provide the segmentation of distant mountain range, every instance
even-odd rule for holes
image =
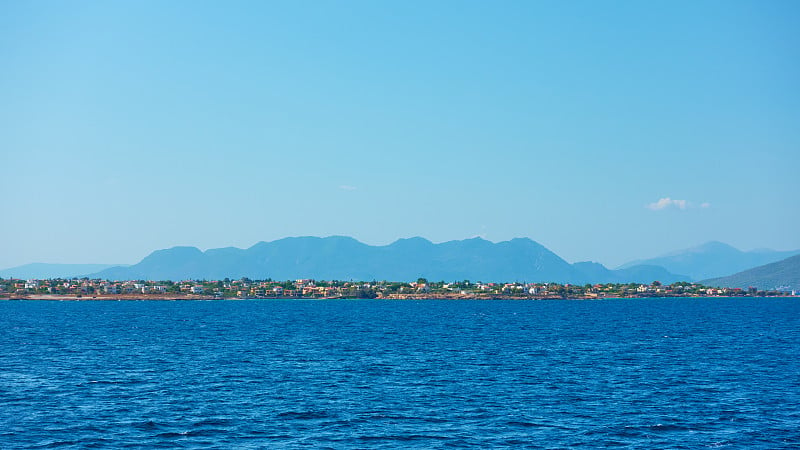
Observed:
[[[117,267],[122,265],[106,264],[60,264],[38,263],[32,263],[7,269],[0,270],[0,278],[39,279],[80,277],[112,267]]]
[[[674,273],[686,274],[694,280],[700,280],[721,277],[766,264],[782,260],[788,257],[800,254],[800,250],[790,251],[756,250],[744,252],[724,243],[712,241],[699,246],[674,252],[650,259],[632,261],[617,268],[623,269],[641,265],[653,265],[662,267],[668,271]]]
[[[720,242],[711,242],[692,248],[649,259],[635,261],[611,270],[596,262],[580,262],[571,264],[533,240],[522,238],[496,243],[477,238],[435,244],[423,238],[400,239],[386,246],[371,246],[348,237],[334,236],[326,238],[298,237],[258,243],[247,249],[229,247],[202,251],[194,247],[177,247],[155,251],[137,264],[130,266],[99,264],[30,264],[0,271],[0,278],[68,278],[85,276],[120,280],[131,279],[165,280],[241,278],[286,280],[302,278],[350,280],[378,280],[411,281],[422,278],[438,281],[444,280],[553,282],[579,284],[593,283],[648,283],[657,280],[663,283],[703,280],[708,283],[722,286],[772,288],[782,286],[798,287],[796,259],[788,258],[800,252],[763,250],[744,252]]]
[[[656,280],[666,283],[688,279],[688,277],[671,273],[661,267],[640,265],[618,270],[610,270],[598,263],[582,263],[570,264],[537,242],[523,237],[497,243],[478,238],[452,241],[436,244],[422,238],[401,239],[387,246],[371,246],[348,237],[335,236],[326,238],[310,237],[287,238],[269,242],[261,242],[247,249],[231,248],[210,249],[204,252],[194,247],[178,247],[155,251],[137,264],[127,267],[108,268],[89,276],[118,280],[129,279],[217,279],[246,277],[254,279],[271,278],[277,280],[305,278],[332,280],[380,280],[409,281],[424,278],[437,281],[444,280],[556,282],[577,284],[615,282],[634,282],[649,283]]]
[[[702,281],[702,284],[710,286],[740,288],[745,289],[751,287],[755,287],[761,290],[773,290],[777,289],[792,290],[800,290],[800,255],[796,255],[777,262],[772,263],[750,269],[725,277],[710,279]]]

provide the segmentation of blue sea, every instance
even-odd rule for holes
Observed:
[[[648,299],[581,301],[436,301],[324,300],[185,301],[0,301],[0,448],[570,448],[800,448],[800,299],[745,299]]]

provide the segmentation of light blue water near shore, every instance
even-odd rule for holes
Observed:
[[[0,302],[0,448],[204,448],[561,448],[565,447],[708,448],[795,448],[800,446],[800,302],[796,299],[650,299],[586,301],[218,301],[214,302],[104,301],[63,302],[21,301]]]

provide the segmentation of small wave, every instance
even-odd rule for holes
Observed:
[[[288,411],[277,414],[278,419],[279,418],[297,420],[304,420],[323,419],[333,417],[326,412],[322,411]]]
[[[133,427],[138,429],[145,430],[153,430],[160,429],[164,428],[165,425],[160,424],[156,422],[149,420],[148,421],[142,422],[137,423],[133,424]]]
[[[199,421],[192,424],[192,427],[215,426],[222,426],[234,424],[234,420],[230,419],[222,418],[210,418],[204,419]]]
[[[160,438],[182,438],[187,436],[187,432],[166,432],[155,435],[155,437]]]
[[[53,448],[71,446],[79,445],[79,441],[71,440],[60,440],[58,441],[53,441],[45,443],[31,447],[32,448]]]
[[[450,439],[446,436],[418,434],[412,434],[408,435],[392,435],[370,436],[359,436],[355,438],[359,441],[365,441],[369,442],[376,441],[393,441],[404,442],[424,440],[445,440]]]
[[[226,429],[207,428],[209,429],[202,429],[194,430],[186,432],[186,436],[191,437],[205,437],[216,436],[224,434],[228,434],[230,431]]]
[[[521,421],[509,421],[505,423],[507,426],[525,428],[547,428],[563,430],[570,430],[570,428],[558,425],[549,424],[533,422]]]
[[[192,437],[203,437],[216,436],[229,433],[229,430],[219,429],[200,429],[196,430],[177,432],[166,432],[155,435],[155,437],[165,439],[181,438]]]
[[[545,425],[537,423],[520,421],[510,421],[505,423],[507,424],[505,425],[516,427],[530,428],[541,427],[548,427],[548,425]]]
[[[691,428],[686,426],[674,424],[665,424],[657,423],[646,428],[652,431],[662,432],[685,431],[691,430]]]
[[[143,380],[127,379],[122,379],[120,380],[89,380],[88,382],[79,384],[76,386],[82,387],[88,385],[130,385],[143,384],[147,382]]]
[[[111,439],[105,438],[92,438],[94,439],[89,439],[81,442],[81,445],[85,448],[108,448],[111,443],[115,442]]]

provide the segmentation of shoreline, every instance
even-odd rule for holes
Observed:
[[[223,298],[214,296],[194,295],[173,295],[169,296],[161,295],[131,295],[127,294],[115,295],[82,296],[70,295],[50,295],[0,296],[0,301],[212,301],[273,300],[414,300],[566,300],[642,299],[689,298],[800,298],[800,295],[761,296],[755,295],[741,295],[737,296],[725,295],[642,295],[620,296],[537,296],[489,295],[446,295],[398,294],[384,297],[364,298],[341,296],[324,297],[296,296],[279,296],[233,297]]]

